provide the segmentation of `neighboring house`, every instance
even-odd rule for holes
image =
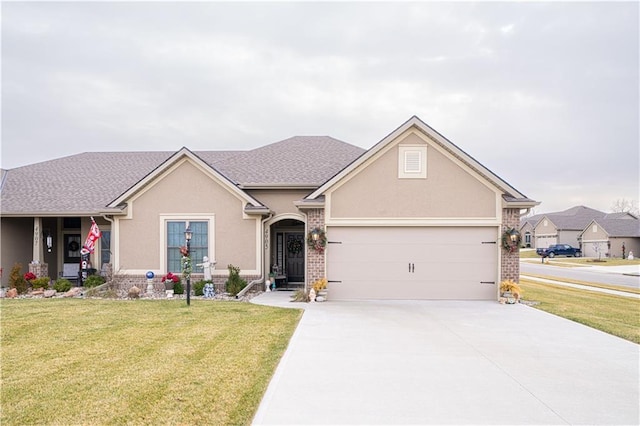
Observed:
[[[521,242],[521,246],[525,248],[530,248],[535,247],[535,235],[534,231],[535,225],[539,219],[532,216],[522,220],[519,230],[522,238]]]
[[[261,284],[275,269],[291,284],[307,287],[322,276],[329,280],[330,299],[497,299],[499,281],[519,278],[519,254],[502,249],[501,237],[506,230],[518,227],[521,213],[539,204],[522,194],[419,119],[414,116],[367,151],[329,137],[296,137],[249,151],[213,151],[193,152],[185,147],[176,152],[87,153],[8,170],[2,190],[0,253],[4,270],[3,286],[15,261],[45,274],[37,265],[45,265],[50,277],[64,276],[66,266],[79,263],[78,245],[83,242],[94,216],[104,235],[90,261],[96,269],[112,269],[114,281],[127,288],[134,285],[145,289],[145,272],[152,271],[159,277],[168,272],[180,272],[179,252],[187,225],[195,232],[191,244],[195,264],[205,255],[218,263],[213,275],[217,285],[226,281],[228,264],[238,265],[244,278]],[[305,244],[314,228],[325,232],[328,240],[325,250],[316,251]]]
[[[523,241],[529,239],[532,248],[546,248],[554,244],[568,244],[574,247],[580,247],[579,236],[590,221],[597,218],[602,218],[608,214],[585,206],[576,206],[564,211],[542,214],[523,219],[520,223],[520,231],[523,236]]]
[[[582,245],[583,255],[589,257],[614,257],[621,258],[623,255],[623,245],[625,259],[631,251],[635,257],[640,256],[640,220],[635,216],[629,213],[615,213],[606,215],[602,218],[592,220],[585,228],[580,235]]]

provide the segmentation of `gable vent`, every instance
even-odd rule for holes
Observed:
[[[405,158],[404,165],[405,163],[404,172],[407,173],[420,173],[422,168],[421,153],[418,151],[405,151]]]
[[[427,157],[427,146],[409,145],[399,146],[398,167],[398,177],[402,179],[423,179],[427,177],[426,169],[427,167],[426,161]]]

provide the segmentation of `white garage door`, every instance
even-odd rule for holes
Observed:
[[[553,235],[555,236],[540,236],[536,237],[536,248],[547,248],[551,245],[553,245],[557,244],[557,235]]]
[[[360,299],[441,299],[464,300],[496,300],[498,291],[498,259],[499,247],[496,227],[330,227],[327,232],[329,243],[327,247],[327,277],[329,281],[329,298],[335,300]]]
[[[599,241],[583,241],[582,247],[583,253],[581,254],[585,257],[593,257],[595,258],[604,257],[608,254],[609,248],[606,240]]]

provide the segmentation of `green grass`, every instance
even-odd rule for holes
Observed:
[[[523,274],[529,277],[533,277],[569,283],[582,285],[592,287],[607,289],[619,291],[623,291],[629,293],[640,294],[640,289],[632,287],[618,285],[608,284],[594,283],[577,280],[566,278],[560,278],[556,276],[550,276],[535,274]]]
[[[636,343],[640,344],[640,300],[636,299],[547,284],[521,279],[520,285],[524,291],[522,300],[540,302],[533,307],[577,322]]]
[[[0,304],[2,318],[1,343],[2,380],[0,424],[5,425],[48,424],[64,425],[73,424],[250,424],[275,369],[301,316],[301,310],[273,308],[238,302],[193,302],[189,308],[183,301],[129,301],[61,299],[45,300],[3,300]]]

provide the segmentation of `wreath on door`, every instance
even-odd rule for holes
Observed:
[[[297,239],[293,239],[288,241],[287,246],[288,252],[294,254],[294,255],[300,253],[303,249],[303,245],[301,241]]]

